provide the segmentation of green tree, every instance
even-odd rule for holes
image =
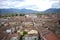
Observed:
[[[24,35],[21,35],[20,40],[22,40],[23,36],[27,34],[26,30],[25,32],[24,30],[22,34]]]
[[[22,14],[21,12],[20,16],[24,16],[26,14]]]
[[[15,15],[18,16],[18,14]]]
[[[23,36],[27,34],[27,32],[25,31],[23,31]]]

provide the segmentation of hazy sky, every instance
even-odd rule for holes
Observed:
[[[12,8],[21,9],[25,8],[26,9],[30,9],[34,10],[43,11],[50,8],[60,8],[59,0],[0,0],[0,9],[3,9],[6,8],[4,9],[8,8]]]

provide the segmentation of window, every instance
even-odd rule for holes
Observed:
[[[60,20],[58,20],[59,25],[60,24]]]
[[[33,39],[36,40],[36,39],[37,38]]]
[[[17,37],[12,37],[11,40],[18,40]]]

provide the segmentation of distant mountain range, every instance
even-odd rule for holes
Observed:
[[[52,13],[59,12],[60,14],[60,9],[50,8],[50,9],[43,11],[38,11],[27,9],[0,9],[0,14],[11,13],[31,13],[42,12],[48,12]]]
[[[44,12],[56,13],[60,13],[60,9],[52,8],[49,9]]]
[[[31,13],[38,12],[38,11],[27,9],[0,9],[0,13],[2,14],[2,13],[6,14],[4,13]]]

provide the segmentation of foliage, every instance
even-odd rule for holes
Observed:
[[[23,36],[27,34],[27,32],[25,31],[23,31],[23,35],[21,35],[20,40],[22,40]]]
[[[23,36],[27,34],[27,32],[25,31],[23,31]]]
[[[18,16],[18,14],[14,15],[17,16]]]
[[[26,14],[22,13],[19,14],[15,13],[8,13],[1,15],[0,13],[0,18],[10,17],[19,16],[17,15],[21,16],[24,16]]]
[[[24,16],[26,14],[20,14],[20,16]]]

